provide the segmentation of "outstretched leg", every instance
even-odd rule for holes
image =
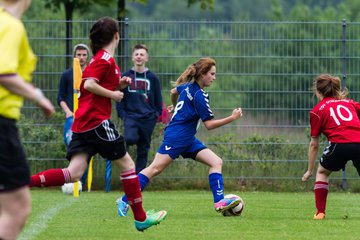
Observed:
[[[64,184],[64,183],[75,182],[80,180],[87,166],[88,154],[80,153],[81,154],[74,155],[71,160],[67,168],[59,169],[49,169],[31,176],[30,187],[39,187],[60,186]]]

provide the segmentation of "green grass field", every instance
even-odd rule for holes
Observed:
[[[346,193],[329,193],[326,220],[322,221],[311,220],[314,213],[314,193],[233,192],[245,200],[245,208],[243,214],[239,217],[224,217],[213,210],[211,191],[163,191],[155,192],[147,191],[143,193],[144,207],[148,210],[153,209],[163,209],[168,211],[168,217],[162,223],[143,232],[136,232],[131,214],[125,218],[117,217],[115,201],[119,194],[114,191],[107,193],[100,191],[90,193],[86,192],[82,193],[78,199],[65,195],[59,190],[32,190],[33,211],[27,225],[19,239],[63,239],[124,239],[129,240],[154,239],[158,240],[217,239],[277,239],[319,239],[359,239],[357,230],[360,223],[360,209],[358,205],[360,194]]]

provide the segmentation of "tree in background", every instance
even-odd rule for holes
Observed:
[[[110,6],[108,5],[112,3],[112,1],[106,0],[79,0],[75,1],[71,0],[45,0],[45,7],[50,9],[54,11],[56,11],[60,10],[63,5],[65,11],[66,29],[66,53],[67,55],[71,55],[72,51],[72,26],[73,14],[74,10],[79,10],[77,11],[83,12],[88,11],[93,4],[98,4],[104,6]],[[66,58],[66,68],[69,68],[71,64],[70,58]]]
[[[75,1],[71,0],[45,0],[45,7],[54,11],[59,11],[63,6],[65,11],[66,29],[66,54],[70,56],[72,49],[72,26],[73,14],[75,10],[83,13],[89,10],[94,4],[104,6],[111,6],[115,4],[115,0],[79,0]],[[117,0],[117,19],[122,23],[126,15],[126,0]],[[189,7],[197,3],[200,3],[200,9],[213,9],[214,3],[215,0],[187,0]],[[148,0],[131,0],[131,2],[136,2],[147,5]],[[124,37],[123,32],[124,27],[121,23],[120,28],[120,35]],[[70,59],[67,58],[66,63],[66,68],[70,67]],[[120,51],[123,49],[123,44],[119,43],[121,44]]]

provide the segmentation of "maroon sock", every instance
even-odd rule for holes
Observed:
[[[31,176],[30,187],[43,187],[56,186],[60,186],[64,184],[64,183],[71,182],[71,176],[69,170],[66,168],[62,169],[49,169],[45,171],[35,174]]]
[[[134,169],[121,173],[120,178],[122,182],[123,188],[124,191],[129,204],[133,212],[135,220],[140,221],[145,221],[146,217],[146,214],[143,208],[142,203],[142,195],[141,193],[139,180],[137,175],[136,174]]]
[[[320,181],[316,181],[315,184],[314,188],[315,198],[315,202],[317,210],[317,212],[316,214],[320,213],[324,213],[325,215],[326,203],[328,192],[328,183],[326,182]]]

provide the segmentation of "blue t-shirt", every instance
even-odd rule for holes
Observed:
[[[179,96],[177,104],[174,110],[174,113],[170,122],[168,126],[166,127],[164,135],[163,143],[173,144],[176,143],[176,145],[186,145],[193,140],[197,131],[197,126],[201,118],[203,122],[214,118],[213,112],[211,111],[209,103],[209,95],[195,82],[191,82],[193,83],[184,84],[177,87],[177,89]]]

